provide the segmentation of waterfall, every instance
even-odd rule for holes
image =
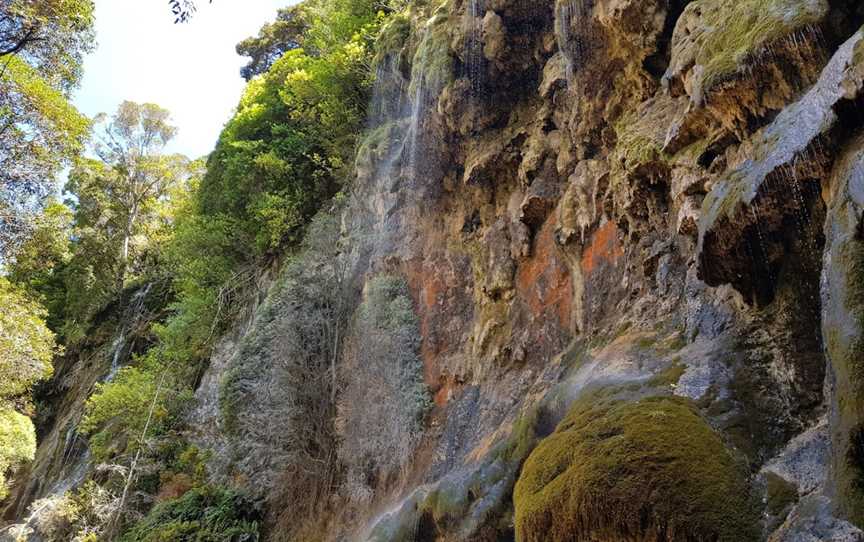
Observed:
[[[466,37],[464,55],[464,75],[470,82],[472,94],[477,95],[482,94],[484,81],[485,61],[483,53],[483,46],[482,27],[485,10],[480,0],[470,0],[465,13],[465,23]]]
[[[449,53],[449,40],[446,30],[447,19],[442,13],[431,18],[420,29],[416,40],[417,46],[410,63],[410,77],[405,77],[402,67],[406,51],[389,52],[379,56],[370,106],[369,134],[366,139],[367,145],[376,146],[367,188],[371,193],[365,195],[363,205],[371,206],[372,216],[377,217],[376,236],[379,245],[388,245],[387,238],[392,237],[401,227],[394,222],[393,211],[404,203],[397,194],[397,186],[417,186],[421,188],[436,176],[436,151],[429,148],[428,119],[437,102],[441,92],[452,76],[452,59]]]
[[[589,50],[590,43],[592,39],[592,29],[591,20],[594,0],[561,0],[556,4],[555,33],[559,49],[566,59],[566,74],[568,82],[572,79],[574,70],[579,68],[584,62]]]
[[[124,312],[123,319],[116,336],[112,343],[111,352],[111,363],[110,370],[102,382],[109,382],[113,381],[122,365],[123,355],[127,340],[127,335],[139,324],[144,312],[146,299],[152,287],[152,283],[147,283],[144,288],[140,289],[133,294],[129,304]]]
[[[401,55],[395,54],[386,54],[376,64],[376,74],[368,116],[369,120],[368,128],[373,129],[399,116],[402,110],[405,99],[405,91],[407,83],[400,70]]]
[[[407,145],[404,156],[408,168],[403,168],[403,177],[416,184],[420,176],[434,178],[435,152],[427,146],[426,136],[428,128],[425,122],[452,74],[450,69],[449,42],[446,32],[440,31],[448,19],[442,15],[435,15],[427,22],[423,30],[423,35],[413,59],[409,89],[410,99]],[[417,162],[422,157],[423,163]]]

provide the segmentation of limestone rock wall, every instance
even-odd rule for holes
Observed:
[[[453,0],[440,5],[410,8],[405,17],[408,39],[383,41],[373,123],[357,158],[355,189],[343,218],[343,233],[360,235],[348,265],[359,284],[378,272],[398,275],[407,280],[419,321],[423,377],[434,402],[411,471],[357,508],[350,523],[332,520],[324,538],[336,540],[791,540],[864,540],[864,440],[860,351],[860,268],[864,45],[864,10],[857,2],[838,0],[557,0]],[[682,501],[673,473],[640,472],[624,451],[645,448],[647,456],[681,466],[681,483],[703,494]],[[700,480],[697,454],[713,454],[729,475]],[[703,508],[733,486],[746,512]],[[656,444],[659,438],[685,440],[698,433],[711,443],[687,448]],[[597,441],[555,448],[574,435]],[[582,457],[600,449],[619,462]],[[596,407],[584,406],[588,394],[599,394]],[[696,433],[677,434],[682,419]],[[558,479],[536,469],[569,473]],[[600,479],[607,491],[590,493]],[[566,529],[559,518],[578,518]]]

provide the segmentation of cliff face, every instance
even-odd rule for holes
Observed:
[[[862,540],[862,486],[860,350],[860,276],[862,79],[864,64],[860,8],[856,2],[795,0],[743,1],[586,0],[552,3],[470,0],[410,11],[382,36],[369,135],[358,153],[356,187],[342,215],[344,279],[358,289],[371,277],[386,273],[406,280],[418,321],[423,378],[433,405],[401,475],[365,482],[367,491],[325,522],[329,538],[368,540]],[[293,325],[284,311],[253,324],[252,335]],[[240,479],[285,471],[281,461],[261,461]],[[260,390],[272,377],[250,377],[250,389]],[[242,431],[227,439],[225,451],[246,438]],[[198,398],[213,403],[214,387],[205,387]],[[218,378],[226,364],[213,364],[209,378]],[[278,510],[295,502],[284,498],[270,502]]]
[[[357,155],[355,187],[340,208],[341,224],[316,224],[307,254],[286,265],[254,319],[221,341],[198,390],[191,439],[211,453],[210,475],[260,496],[280,535],[295,518],[326,509],[309,540],[864,540],[864,372],[862,368],[864,164],[864,8],[852,0],[575,0],[537,3],[512,0],[454,0],[438,6],[413,7],[387,27],[378,44],[377,79],[367,135]],[[333,378],[346,392],[319,409],[315,381]],[[304,478],[329,480],[321,494],[294,491]],[[339,449],[342,472],[321,471],[333,449]],[[351,428],[364,427],[362,450],[350,449]],[[400,318],[375,317],[378,301]]]

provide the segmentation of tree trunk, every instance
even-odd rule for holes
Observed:
[[[124,231],[124,235],[121,259],[121,264],[118,279],[118,285],[121,290],[122,288],[128,268],[128,264],[131,238],[135,221],[137,217],[137,205],[134,205],[128,217]]]

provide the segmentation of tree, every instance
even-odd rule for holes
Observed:
[[[82,56],[93,48],[93,2],[89,0],[0,0],[0,258],[8,260],[8,254],[26,235],[45,198],[55,190],[55,175],[81,151],[89,129],[89,123],[68,101],[68,92],[80,81]]]
[[[275,62],[286,52],[303,46],[304,40],[304,34],[310,27],[306,12],[302,4],[280,9],[274,22],[265,24],[259,32],[258,36],[247,38],[237,45],[236,50],[239,55],[252,58],[248,64],[241,69],[241,75],[247,82],[257,75],[266,73]]]
[[[99,159],[80,159],[70,174],[66,190],[75,197],[70,203],[74,211],[72,255],[64,272],[67,297],[63,332],[68,342],[80,337],[90,319],[122,289],[130,275],[143,276],[148,272],[154,245],[162,236],[160,232],[173,220],[165,211],[178,190],[186,185],[190,170],[190,161],[181,155],[164,155],[160,153],[177,131],[170,123],[170,112],[154,104],[139,104],[127,101],[122,103],[111,118],[101,114],[97,119],[99,126],[93,145],[93,151]]]
[[[94,47],[94,4],[92,0],[0,0],[0,61],[7,61],[7,57],[17,55],[53,85],[66,91],[78,83],[81,76],[82,57]]]
[[[100,199],[100,192],[104,192],[106,197],[99,207],[100,213],[110,209],[111,214],[116,220],[114,225],[121,238],[120,268],[118,280],[121,284],[130,262],[130,244],[141,222],[147,220],[147,214],[153,212],[155,204],[185,177],[189,162],[187,158],[177,155],[161,155],[164,148],[177,133],[177,129],[170,124],[170,112],[153,103],[141,104],[124,100],[110,121],[104,114],[97,117],[97,123],[103,123],[94,150],[104,164],[110,171],[92,176],[84,176],[79,179],[92,182],[79,182],[76,188],[80,197],[86,194],[94,203]]]
[[[32,231],[28,238],[15,252],[13,260],[8,267],[10,281],[26,290],[35,297],[39,298],[48,311],[47,321],[49,328],[56,332],[62,323],[66,298],[64,271],[71,257],[71,242],[73,218],[72,210],[67,206],[55,200],[49,200],[42,214],[35,220]]]

